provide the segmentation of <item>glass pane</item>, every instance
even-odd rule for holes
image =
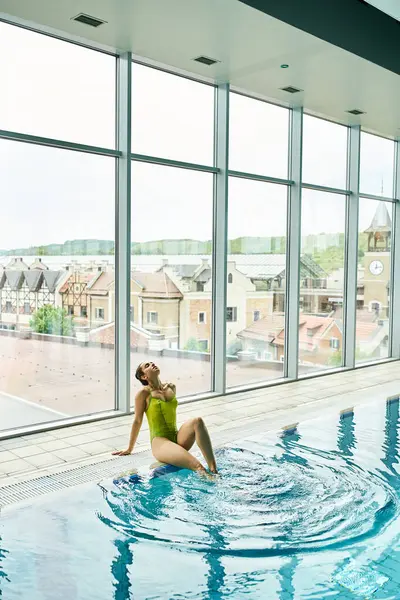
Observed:
[[[212,273],[213,174],[134,162],[132,166],[132,234],[131,326],[132,344],[136,351],[132,356],[133,376],[139,363],[151,359],[161,368],[161,380],[176,383],[178,397],[202,393],[211,389]],[[132,398],[136,393],[141,384],[133,377]]]
[[[395,145],[393,141],[363,132],[362,131],[361,136],[360,161],[360,189],[363,193],[389,197],[393,197],[394,167],[394,157]]]
[[[299,374],[305,374],[318,370],[340,367],[343,363],[343,307],[344,285],[345,223],[346,196],[309,190],[303,190],[302,199],[300,286],[299,347]]]
[[[302,178],[304,182],[341,189],[346,189],[347,163],[347,140],[348,128],[325,120],[313,117],[308,115],[304,115],[303,128],[303,167]]]
[[[226,334],[227,338],[227,386],[231,387],[283,377],[284,359],[284,325],[286,278],[286,244],[287,188],[283,186],[230,177],[229,186],[228,238],[227,310]]]
[[[289,114],[289,110],[268,103],[243,96],[239,94],[230,93],[230,119],[229,168],[233,170],[283,178],[287,178],[288,174]]]
[[[200,83],[156,69],[133,63],[132,72],[132,152],[142,154],[207,165],[213,165],[214,139],[214,87]]]
[[[0,144],[0,197],[4,199],[2,206],[3,227],[1,244],[0,289],[0,391],[11,396],[1,396],[0,415],[0,429],[29,425],[114,408],[114,295],[110,288],[113,279],[115,180],[115,160],[110,158],[2,140]],[[104,277],[109,285],[99,288]]]
[[[356,357],[356,363],[388,357],[389,353],[389,318],[390,296],[391,262],[392,203],[360,198],[359,219],[359,248],[358,253],[359,259],[357,289]]]
[[[0,58],[1,83],[3,91],[0,95],[0,125],[1,129],[92,145],[111,148],[115,148],[115,99],[116,59],[111,56],[0,22]]]

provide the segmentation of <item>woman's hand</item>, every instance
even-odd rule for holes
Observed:
[[[121,456],[130,455],[132,453],[132,449],[131,451],[129,448],[125,450],[119,450],[112,452],[112,455],[116,455]]]

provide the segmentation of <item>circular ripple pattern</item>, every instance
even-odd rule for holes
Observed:
[[[282,446],[278,454],[268,456],[258,447],[226,448],[217,454],[221,476],[214,481],[209,481],[187,471],[179,471],[166,476],[131,482],[121,479],[114,489],[107,492],[106,499],[113,513],[112,519],[102,519],[111,526],[133,539],[151,540],[183,549],[218,554],[249,556],[281,555],[338,548],[355,543],[379,533],[399,513],[398,498],[384,477],[363,470],[333,453],[312,450],[303,446],[292,449]]]

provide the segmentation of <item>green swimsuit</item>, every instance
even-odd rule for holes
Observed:
[[[176,422],[176,411],[178,403],[176,396],[170,400],[162,400],[151,396],[150,399],[149,405],[146,412],[150,433],[150,438],[151,442],[155,437],[163,437],[173,442],[177,443],[177,434],[178,432]]]

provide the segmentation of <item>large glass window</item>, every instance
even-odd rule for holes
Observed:
[[[347,128],[343,126],[318,118],[313,117],[309,115],[304,115],[303,124],[303,182],[341,189],[346,189],[347,155]]]
[[[0,280],[0,430],[106,410],[114,409],[114,295],[110,286],[114,279],[114,246],[115,160],[110,158],[10,141],[0,140],[0,192],[3,221]],[[109,285],[99,290],[99,282],[106,278]],[[102,319],[98,311],[99,306],[103,309]]]
[[[287,178],[288,174],[289,113],[287,109],[235,93],[230,93],[230,129],[229,162],[230,169],[243,172],[253,173],[281,178]]]
[[[357,301],[356,341],[356,364],[388,357],[389,353],[390,305],[391,267],[392,203],[383,201],[360,198],[359,219]]]
[[[73,44],[4,23],[0,23],[0,66],[2,91],[0,95],[0,129],[53,138],[79,143],[111,148],[115,148],[115,93],[116,61],[114,57]]]
[[[344,340],[343,321],[345,230],[345,219],[346,197],[341,195],[303,189],[302,201],[300,277],[299,354],[299,374],[305,374],[318,370],[338,367],[343,364],[343,344]]]
[[[287,187],[278,185],[231,177],[229,183],[227,291],[227,321],[226,325],[227,347],[227,386],[231,387],[283,377],[285,341],[286,238],[287,200]]]
[[[361,193],[389,197],[393,197],[394,169],[394,152],[395,146],[393,141],[363,132],[362,131],[361,136],[360,161],[360,189]]]
[[[134,63],[132,69],[132,153],[154,156],[211,166],[213,162],[214,140],[214,87],[197,82],[153,68]]]
[[[133,318],[131,325],[132,367],[134,373],[137,365],[149,359],[156,361],[161,370],[161,377],[176,382],[179,397],[205,392],[211,390],[212,294],[212,230],[213,208],[213,174],[143,163],[134,162],[132,173],[132,260],[131,301]],[[132,399],[136,393],[138,383],[133,377]]]

